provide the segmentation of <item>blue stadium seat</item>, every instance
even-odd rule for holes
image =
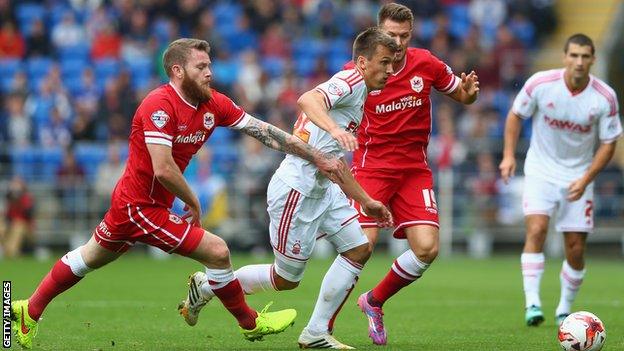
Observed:
[[[297,40],[293,41],[292,46],[292,54],[294,59],[298,60],[302,58],[310,58],[314,59],[321,55],[325,54],[326,50],[326,46],[324,42],[320,40],[308,37],[304,37]]]
[[[211,70],[216,80],[225,85],[229,85],[233,84],[236,80],[238,75],[238,65],[236,61],[231,59],[229,60],[219,60],[215,59],[212,63]]]
[[[297,75],[305,77],[309,76],[313,71],[315,66],[316,60],[316,58],[303,56],[295,60],[295,70],[297,74]]]
[[[20,30],[24,35],[30,33],[30,28],[32,23],[36,20],[44,20],[45,15],[46,11],[45,7],[41,4],[37,2],[20,2],[16,5],[15,12],[18,23]]]
[[[26,69],[29,79],[33,79],[45,77],[48,73],[53,65],[53,61],[49,58],[45,57],[34,57],[29,59],[26,63]]]
[[[62,163],[63,155],[63,149],[60,147],[51,147],[53,148],[39,149],[37,153],[38,162],[40,166],[40,172],[38,175],[38,180],[50,183],[54,183],[56,179],[56,174]]]
[[[283,59],[274,57],[266,57],[262,59],[261,65],[263,69],[271,78],[275,78],[279,76],[283,73],[285,64]]]
[[[77,143],[74,149],[74,153],[77,163],[81,165],[85,171],[86,176],[88,181],[93,181],[97,173],[97,169],[102,162],[106,161],[108,153],[108,149],[105,144]]]
[[[339,71],[343,69],[343,67],[347,62],[351,61],[351,57],[349,55],[341,54],[337,54],[329,57],[328,64],[328,68],[330,72],[330,74],[332,74]]]
[[[65,47],[58,48],[58,56],[61,61],[70,60],[82,60],[86,62],[89,60],[90,50],[90,46],[86,43],[82,43],[77,45]]]
[[[100,83],[104,84],[109,78],[118,76],[120,69],[120,64],[118,60],[109,58],[105,58],[107,59],[102,59],[94,62],[96,80]]]
[[[3,76],[14,76],[15,73],[23,69],[23,65],[20,59],[10,59],[2,58],[4,59],[0,59],[0,75]]]
[[[23,65],[21,61],[17,59],[2,59],[0,62],[0,90],[4,93],[9,92],[11,88],[14,78],[15,74],[23,69]]]
[[[73,59],[66,59],[60,61],[60,66],[63,79],[81,77],[83,72],[88,66],[87,62],[81,59],[71,58]]]
[[[151,82],[154,69],[154,64],[152,59],[144,58],[136,58],[131,61],[124,61],[126,68],[130,71],[131,81],[132,87],[136,89],[143,89],[149,86]]]

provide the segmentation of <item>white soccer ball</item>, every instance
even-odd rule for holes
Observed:
[[[602,349],[606,339],[606,331],[603,323],[597,316],[589,312],[583,311],[570,314],[562,323],[559,328],[558,337],[562,349],[568,351],[598,351]]]

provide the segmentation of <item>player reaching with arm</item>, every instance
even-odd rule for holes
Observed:
[[[565,258],[560,273],[561,291],[560,300],[555,313],[556,322],[560,324],[571,311],[571,306],[583,281],[585,270],[584,256],[587,234],[593,231],[593,181],[598,173],[604,168],[614,154],[616,143],[622,132],[616,94],[607,84],[590,74],[590,69],[595,60],[595,48],[591,39],[583,34],[574,34],[566,42],[564,48],[563,69],[538,72],[527,81],[516,98],[508,114],[505,127],[503,160],[499,166],[503,180],[507,182],[514,174],[516,166],[515,151],[523,119],[533,117],[531,141],[524,165],[525,178],[524,182],[523,209],[525,217],[526,235],[521,261],[525,299],[525,321],[528,326],[536,326],[544,321],[539,294],[541,277],[544,271],[544,260],[543,248],[551,217],[557,212],[555,223],[556,230],[564,233]]]
[[[301,140],[247,114],[224,95],[210,88],[211,79],[209,45],[206,41],[194,39],[178,39],[170,44],[164,55],[163,64],[171,82],[150,92],[138,108],[133,119],[129,145],[129,158],[126,169],[113,192],[110,208],[86,244],[64,255],[51,269],[28,300],[12,302],[11,311],[17,342],[25,348],[30,348],[38,329],[38,320],[51,300],[80,281],[86,274],[115,260],[138,241],[157,247],[169,253],[174,253],[192,258],[203,264],[213,292],[237,320],[244,337],[252,341],[284,330],[294,322],[296,311],[291,309],[274,312],[257,312],[246,304],[241,285],[233,274],[227,244],[220,238],[200,227],[201,210],[199,201],[182,175],[192,156],[202,147],[217,125],[238,129],[256,138],[271,148],[293,154],[305,159],[331,178],[338,180],[347,169],[338,158],[323,154]],[[169,211],[175,196],[185,202],[188,212],[186,221]]]
[[[316,240],[320,237],[326,238],[339,253],[323,279],[318,299],[310,320],[297,340],[301,348],[352,349],[332,336],[334,320],[353,288],[361,271],[371,252],[368,241],[357,221],[358,213],[350,204],[344,193],[362,203],[364,210],[382,226],[392,225],[391,214],[381,202],[374,200],[362,189],[349,172],[336,179],[337,184],[332,183],[318,172],[317,167],[306,160],[287,155],[268,185],[268,210],[270,217],[270,242],[273,248],[275,259],[273,264],[248,265],[239,269],[234,273],[248,295],[261,291],[288,290],[297,287],[303,276],[306,264],[312,253]],[[342,158],[343,149],[342,145],[357,128],[362,120],[362,106],[369,91],[383,88],[392,70],[392,64],[397,46],[391,38],[375,27],[358,34],[353,46],[354,68],[339,72],[329,80],[301,96],[299,103],[302,110],[295,125],[293,134],[320,151]],[[200,310],[215,294],[206,274],[197,271],[190,278],[188,296],[180,306],[180,311],[188,324],[195,325]],[[201,291],[202,297],[197,299],[197,291]]]
[[[356,179],[370,196],[390,206],[395,225],[394,238],[407,239],[410,249],[397,258],[386,276],[373,289],[359,296],[358,304],[369,320],[369,335],[375,344],[386,344],[387,338],[383,320],[382,305],[400,290],[420,278],[437,256],[439,243],[438,230],[438,211],[433,189],[433,177],[427,162],[427,148],[431,131],[431,106],[430,95],[433,88],[455,100],[464,104],[470,104],[476,101],[480,89],[476,72],[455,76],[449,66],[424,49],[408,47],[411,39],[414,18],[412,13],[407,7],[394,3],[389,3],[382,6],[378,14],[378,27],[395,40],[400,48],[393,66],[394,71],[383,90],[372,91],[368,96],[365,104],[363,121],[357,137],[359,147],[354,153],[352,170]],[[377,242],[379,227],[363,210],[359,221],[372,246]]]

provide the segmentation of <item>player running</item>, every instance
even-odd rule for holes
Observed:
[[[385,277],[375,287],[358,298],[358,304],[369,320],[369,335],[375,344],[386,345],[387,337],[383,321],[382,305],[401,289],[420,278],[437,256],[439,243],[438,230],[438,211],[434,194],[432,174],[427,162],[427,147],[431,131],[431,106],[430,95],[433,88],[455,100],[464,104],[471,104],[476,100],[479,90],[478,78],[474,72],[456,77],[450,67],[426,50],[408,47],[411,38],[414,18],[412,13],[407,7],[394,3],[389,3],[382,6],[378,14],[378,26],[396,41],[400,48],[393,66],[394,71],[383,90],[372,91],[366,101],[363,120],[357,139],[359,147],[354,154],[352,170],[355,178],[372,197],[389,206],[395,222],[394,238],[407,239],[410,249],[398,257]],[[372,218],[365,216],[365,209],[360,217],[360,222],[372,246],[377,242],[379,227]]]
[[[237,270],[235,274],[247,294],[270,290],[289,290],[298,286],[317,239],[323,237],[332,243],[339,254],[324,277],[317,302],[310,320],[297,340],[301,348],[353,349],[332,337],[334,320],[353,288],[361,271],[371,252],[368,241],[357,221],[358,213],[350,204],[345,194],[359,202],[366,213],[376,219],[381,226],[388,226],[392,224],[391,214],[382,203],[371,198],[359,185],[351,175],[333,184],[319,173],[317,167],[306,160],[288,155],[271,179],[268,189],[268,210],[270,217],[270,240],[275,256],[274,264],[247,265]],[[295,125],[294,135],[323,152],[343,158],[343,149],[354,149],[355,143],[344,145],[361,122],[364,101],[369,91],[383,88],[392,70],[392,62],[398,47],[392,39],[377,28],[370,28],[357,36],[353,46],[354,68],[339,72],[326,82],[303,94],[298,101],[302,111]],[[201,309],[214,294],[212,286],[206,283],[209,279],[203,272],[197,272],[190,277],[188,297],[180,304],[180,312],[189,325],[194,325]]]
[[[523,202],[526,230],[526,238],[521,259],[521,264],[526,305],[525,321],[528,326],[536,326],[544,321],[539,294],[541,277],[544,271],[544,260],[543,248],[551,217],[557,212],[555,223],[556,230],[564,233],[565,258],[560,272],[561,294],[555,313],[556,322],[560,324],[571,311],[571,307],[583,281],[585,270],[584,256],[587,234],[593,231],[593,179],[607,164],[614,154],[617,139],[621,136],[622,131],[616,94],[608,84],[588,73],[595,60],[595,48],[591,39],[583,34],[575,34],[568,38],[564,47],[563,69],[538,72],[528,79],[516,98],[506,120],[503,159],[500,165],[501,176],[505,182],[514,175],[516,164],[514,155],[523,119],[533,117],[531,142],[524,165],[525,180]]]
[[[200,224],[201,210],[199,201],[184,178],[183,173],[191,158],[202,146],[218,125],[240,130],[272,148],[302,157],[333,179],[337,173],[349,173],[341,161],[321,153],[299,139],[249,115],[224,95],[210,88],[211,74],[208,42],[196,39],[178,39],[170,44],[165,52],[163,63],[171,82],[150,92],[138,108],[133,119],[129,145],[129,158],[126,169],[113,192],[110,208],[86,244],[68,253],[58,260],[29,299],[12,302],[11,310],[17,342],[29,349],[38,330],[38,322],[44,310],[54,297],[78,283],[86,274],[115,260],[138,241],[157,247],[169,253],[174,253],[192,258],[204,265],[211,289],[238,322],[242,335],[249,340],[259,340],[265,335],[281,332],[294,323],[297,311],[290,309],[274,312],[257,312],[246,304],[240,283],[233,274],[227,245],[222,239],[202,229]],[[169,211],[175,196],[185,202],[188,214],[181,218]]]

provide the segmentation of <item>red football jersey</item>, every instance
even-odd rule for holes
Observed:
[[[226,96],[212,89],[212,99],[196,107],[185,101],[171,84],[166,84],[150,92],[139,106],[133,118],[131,132],[129,139],[129,156],[125,170],[113,192],[112,201],[125,204],[171,207],[175,196],[170,192],[155,178],[150,156],[146,144],[158,144],[172,147],[173,158],[183,173],[191,158],[207,140],[216,126],[241,127],[246,124],[245,111],[234,103]]]
[[[417,48],[407,48],[405,65],[391,76],[383,90],[370,92],[366,100],[363,119],[357,134],[359,149],[353,154],[353,166],[373,169],[418,168],[428,167],[426,151],[431,131],[431,105],[430,96],[432,87],[443,93],[451,93],[456,89],[460,81],[453,73],[450,67],[426,50]]]

